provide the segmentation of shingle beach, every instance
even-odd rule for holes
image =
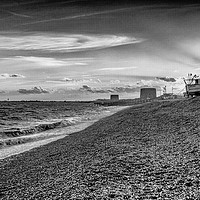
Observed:
[[[19,200],[28,199],[42,199],[49,200],[53,199],[80,200],[84,200],[129,199],[151,199],[170,200],[174,199],[179,200],[193,200],[200,199],[200,150],[199,146],[200,138],[200,98],[186,99],[186,100],[155,102],[149,103],[132,107],[100,120],[84,130],[70,135],[67,137],[21,154],[4,159],[0,161],[0,199],[15,199]]]

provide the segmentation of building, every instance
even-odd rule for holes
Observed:
[[[119,100],[119,95],[110,95],[110,100]]]
[[[140,98],[143,99],[152,99],[156,98],[156,88],[141,88],[140,93]]]

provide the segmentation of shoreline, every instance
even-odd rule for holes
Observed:
[[[97,116],[94,116],[94,118],[88,121],[83,122],[79,124],[53,130],[43,132],[31,135],[26,136],[22,136],[19,138],[29,138],[33,139],[35,136],[35,140],[28,142],[16,145],[8,146],[0,149],[0,160],[2,160],[11,156],[13,156],[30,150],[47,144],[58,140],[68,136],[71,134],[81,131],[90,126],[99,120],[103,118],[114,114],[120,111],[130,107],[131,106],[120,106],[116,107],[108,107],[108,110],[105,110]],[[39,138],[43,138],[44,139],[39,139]],[[62,133],[57,133],[60,132]],[[16,139],[18,138],[13,138]]]
[[[195,98],[182,101],[170,102],[155,102],[126,109],[104,118],[91,125],[82,131],[71,134],[67,137],[12,157],[0,161],[0,172],[2,175],[2,180],[0,194],[4,200],[11,199],[91,199],[199,199],[199,178],[200,172],[199,165],[200,121],[199,123],[200,107],[200,98]]]

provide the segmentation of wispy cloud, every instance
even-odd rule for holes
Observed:
[[[36,24],[43,23],[52,22],[54,21],[69,20],[82,18],[98,15],[107,14],[111,13],[120,12],[131,9],[134,9],[129,7],[130,8],[123,8],[108,10],[103,11],[95,12],[84,14],[75,15],[71,16],[66,16],[58,18],[52,18],[44,20],[40,20],[26,23],[21,24],[18,26],[23,26]]]
[[[60,85],[60,86],[64,85],[67,86],[65,85],[70,86],[78,86],[80,87],[81,85],[90,83],[91,84],[98,84],[102,83],[100,79],[96,78],[72,78],[66,77],[62,79],[50,80],[46,81],[47,83],[51,83]]]
[[[127,11],[142,10],[149,9],[154,8],[152,9],[159,8],[166,8],[166,9],[171,8],[165,5],[147,5],[143,5],[141,6],[133,6],[118,8],[114,9],[110,9],[106,10],[93,12],[80,14],[77,15],[65,16],[57,18],[53,18],[42,20],[38,20],[30,22],[23,23],[16,26],[24,26],[38,24],[52,22],[57,21],[68,20],[72,20],[77,19],[90,17],[98,15],[102,15],[121,12]],[[78,1],[70,1],[68,2],[63,2],[63,4],[71,3],[74,2],[80,2]],[[80,1],[85,1],[83,0],[82,0]]]
[[[44,67],[54,67],[65,66],[82,65],[87,65],[86,59],[84,59],[82,63],[80,59],[75,60],[67,59],[60,59],[48,57],[44,57],[26,56],[14,56],[16,57],[4,58],[1,60],[7,60],[22,61],[34,63],[39,67],[43,66]]]
[[[17,13],[12,11],[6,10],[4,11],[12,15],[19,17],[28,18],[33,18],[31,16],[19,13]]]
[[[0,74],[0,79],[14,78],[25,78],[25,76],[18,74],[11,74],[3,73],[5,74]]]
[[[15,59],[20,60],[31,62],[35,63],[41,66],[63,66],[67,64],[66,62],[59,60],[58,60],[54,58],[42,57],[26,56],[28,57],[24,56],[16,56]]]
[[[100,71],[117,71],[124,70],[135,69],[138,67],[121,67],[115,68],[117,67],[113,67],[111,68],[101,68],[97,70]]]
[[[111,79],[110,84],[120,84],[120,80],[112,80]]]
[[[139,43],[143,41],[142,39],[137,39],[134,37],[130,37],[123,35],[88,35],[66,34],[35,34],[23,35],[19,33],[17,34],[14,35],[10,34],[4,35],[5,34],[0,35],[0,49],[5,50],[26,50],[28,51],[33,50],[37,50],[51,52],[74,52],[92,50],[102,49],[112,47],[124,45],[128,44]]]
[[[14,2],[14,1],[6,3],[1,5],[1,7],[10,7],[22,5],[27,5],[36,3],[35,0],[31,1],[23,2]]]

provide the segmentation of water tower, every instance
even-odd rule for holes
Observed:
[[[140,98],[143,99],[152,99],[156,98],[156,88],[141,88],[140,93]]]
[[[115,101],[119,100],[119,95],[110,95],[110,100],[114,100]]]

